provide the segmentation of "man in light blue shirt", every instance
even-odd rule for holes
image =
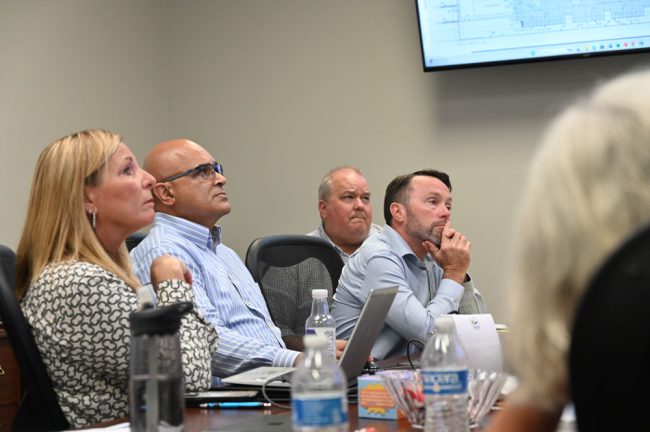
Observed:
[[[452,313],[483,313],[485,309],[483,299],[467,274],[470,261],[471,244],[465,236],[451,227],[450,218],[452,200],[451,185],[447,174],[433,170],[423,170],[396,178],[387,186],[384,204],[384,214],[386,222],[382,232],[367,239],[344,267],[334,299],[332,312],[337,324],[337,337],[341,339],[349,338],[365,301],[371,289],[398,286],[398,293],[390,309],[379,336],[372,349],[372,356],[381,359],[405,354],[409,340],[426,341],[428,335],[434,328],[435,319],[441,315]]]
[[[215,225],[220,218],[230,212],[230,204],[224,188],[226,181],[222,166],[202,147],[189,140],[179,139],[161,143],[152,149],[146,157],[144,167],[158,180],[153,189],[156,213],[153,227],[147,236],[131,253],[135,273],[144,284],[149,282],[149,268],[154,259],[165,254],[175,256],[189,266],[197,307],[216,328],[219,338],[219,344],[212,361],[212,374],[217,377],[224,377],[259,366],[293,366],[303,356],[299,352],[286,349],[279,330],[273,323],[260,289],[237,254],[221,242],[221,228]]]
[[[318,189],[318,207],[322,225],[307,235],[323,238],[334,246],[344,263],[348,262],[349,258],[370,235],[381,232],[381,226],[372,223],[372,208],[370,191],[367,181],[359,169],[349,166],[342,166],[331,170],[323,177]]]

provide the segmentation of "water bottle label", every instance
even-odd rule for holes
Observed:
[[[453,370],[437,371],[425,370],[423,371],[424,393],[430,395],[447,395],[462,394],[467,392],[468,376],[468,372],[465,368],[464,370]]]
[[[347,400],[338,393],[329,395],[320,393],[312,395],[302,395],[292,398],[292,419],[294,426],[305,427],[317,427],[342,425],[348,421],[347,408]]]

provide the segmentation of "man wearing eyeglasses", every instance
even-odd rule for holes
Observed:
[[[145,159],[144,168],[158,180],[153,189],[156,213],[153,227],[145,239],[130,253],[136,274],[143,283],[149,283],[149,267],[154,258],[167,254],[177,257],[187,265],[191,272],[197,307],[207,320],[214,325],[219,336],[219,345],[213,356],[212,367],[213,376],[224,377],[260,366],[293,366],[303,356],[299,352],[286,349],[279,330],[272,320],[260,290],[238,255],[221,242],[221,228],[215,223],[232,210],[225,189],[226,179],[222,166],[201,146],[185,138],[161,143],[152,149]]]

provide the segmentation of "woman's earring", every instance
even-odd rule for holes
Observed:
[[[90,215],[92,215],[92,219],[91,222],[93,230],[97,229],[96,228],[96,212],[93,211],[89,209],[87,212]]]

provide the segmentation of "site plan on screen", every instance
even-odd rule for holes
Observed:
[[[418,0],[418,6],[425,64],[430,67],[461,63],[489,62],[542,57],[570,55],[588,55],[593,53],[650,47],[650,0]]]

